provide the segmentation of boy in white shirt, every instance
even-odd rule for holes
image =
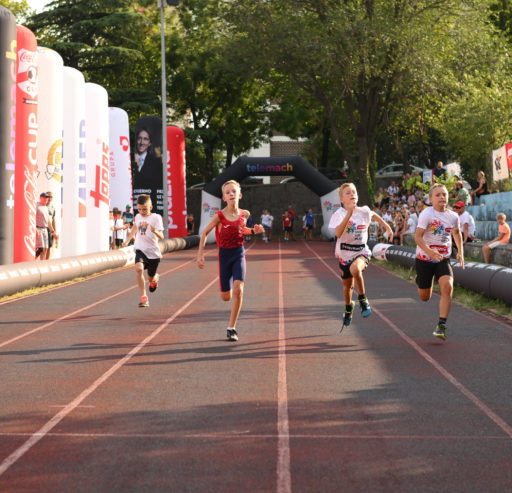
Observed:
[[[163,230],[164,232],[163,223],[161,215],[151,213],[152,208],[152,204],[150,196],[146,194],[140,194],[137,200],[137,208],[140,213],[135,216],[133,225],[127,239],[123,242],[122,247],[128,245],[132,238],[135,237],[134,249],[135,251],[135,268],[137,277],[137,281],[141,296],[139,307],[148,307],[149,305],[145,287],[144,272],[147,268],[147,276],[150,283],[149,291],[154,292],[157,288],[159,277],[156,272],[162,255],[159,246],[158,241],[164,239]]]
[[[437,279],[441,292],[441,296],[439,308],[439,321],[433,333],[438,338],[445,340],[446,336],[446,322],[450,311],[453,292],[453,272],[450,262],[450,258],[452,250],[452,234],[458,250],[457,259],[464,269],[464,263],[463,246],[458,214],[447,209],[448,201],[448,192],[445,186],[441,184],[434,184],[429,191],[429,199],[432,205],[423,210],[419,216],[415,236],[417,246],[416,251],[417,256],[415,264],[417,274],[416,281],[421,301],[428,301],[432,295],[433,279]]]
[[[358,299],[363,317],[369,316],[372,310],[365,293],[365,287],[362,273],[368,265],[371,252],[366,243],[368,239],[368,229],[371,221],[376,221],[386,230],[391,241],[393,234],[391,227],[377,214],[367,206],[357,207],[358,194],[354,184],[345,182],[338,190],[341,206],[332,216],[329,223],[329,227],[334,233],[337,238],[335,254],[339,261],[339,266],[342,272],[343,291],[345,304],[342,329],[350,324],[355,304],[352,300],[354,283],[358,291]]]

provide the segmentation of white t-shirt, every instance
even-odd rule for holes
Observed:
[[[419,215],[417,228],[425,230],[423,237],[424,241],[431,249],[436,250],[443,255],[444,258],[450,258],[452,250],[452,244],[451,235],[452,231],[460,229],[458,213],[448,210],[441,212],[437,211],[431,206],[423,210]],[[417,245],[416,254],[418,258],[425,261],[432,262],[429,256]]]
[[[466,211],[459,216],[459,217],[461,233],[463,234],[464,230],[464,224],[468,223],[468,234],[470,237],[474,236],[475,232],[475,222],[473,217]]]
[[[122,229],[118,230],[115,230],[111,231],[111,234],[114,239],[125,240],[126,238],[126,229]],[[119,218],[112,221],[113,222],[112,227],[115,228],[121,228],[125,225],[123,219]]]
[[[263,226],[272,227],[272,225],[274,218],[269,214],[263,214],[261,217],[261,222]]]
[[[153,213],[144,217],[139,214],[136,215],[134,219],[134,223],[137,227],[137,231],[134,244],[134,250],[139,250],[143,252],[149,260],[162,257],[158,243],[159,239],[151,230],[150,226],[153,226],[158,231],[164,231],[162,217],[158,214]]]
[[[414,234],[416,229],[416,223],[415,219],[411,216],[409,216],[407,220],[407,228],[404,234]]]
[[[350,263],[353,259],[360,255],[371,256],[371,252],[368,246],[366,245],[368,237],[368,229],[373,213],[367,205],[362,207],[356,207],[348,222],[347,227],[342,235],[337,239],[335,252],[335,256],[339,259],[342,264]],[[341,206],[331,217],[328,228],[334,232],[337,226],[341,224],[347,213],[346,209]],[[349,249],[351,245],[353,249]]]

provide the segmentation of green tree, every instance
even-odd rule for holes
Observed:
[[[33,14],[33,11],[28,4],[27,0],[2,0],[1,5],[8,9],[14,15],[16,19],[19,24],[23,24],[28,17]]]
[[[98,83],[108,90],[111,105],[119,106],[129,111],[132,124],[141,114],[159,112],[159,71],[160,63],[155,62],[154,51],[158,53],[159,33],[159,25],[156,21],[156,5],[153,9],[143,7],[150,2],[133,2],[129,0],[55,0],[48,5],[45,11],[31,16],[26,25],[36,34],[39,44],[55,50],[61,55],[66,65],[81,70],[87,81]]]
[[[468,33],[465,24],[484,26],[486,19],[484,14],[475,9],[481,5],[479,1],[425,0],[406,2],[395,0],[311,0],[307,1],[291,0],[255,0],[249,4],[242,0],[229,2],[237,7],[231,16],[251,41],[257,62],[264,71],[272,69],[286,75],[297,88],[316,100],[323,106],[336,142],[353,172],[362,202],[369,203],[377,138],[391,124],[399,127],[406,108],[409,114],[402,120],[409,123],[423,113],[413,110],[414,105],[428,108],[441,91],[449,90],[443,75],[448,70],[457,70],[456,64],[448,63],[454,56],[457,60],[464,55],[453,41],[459,32]]]
[[[266,123],[267,104],[266,82],[254,78],[244,57],[243,40],[230,27],[222,16],[222,0],[190,0],[178,8],[182,28],[171,41],[169,56],[169,83],[170,105],[177,115],[189,115],[190,125],[186,130],[187,139],[195,145],[201,143],[203,163],[191,163],[187,157],[187,164],[194,167],[196,174],[201,173],[206,181],[211,180],[224,165],[231,165],[231,157],[247,151],[266,138],[268,131]],[[220,158],[221,150],[227,158],[223,163]]]

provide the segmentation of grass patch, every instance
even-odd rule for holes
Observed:
[[[483,295],[466,289],[458,285],[454,285],[454,289],[453,300],[463,305],[476,310],[498,318],[502,318],[509,322],[512,322],[512,307],[500,300],[491,299]],[[407,268],[401,265],[391,262],[378,260],[373,258],[372,262],[403,279],[414,284],[416,273],[414,268]],[[434,283],[433,292],[440,293],[438,284]]]
[[[110,272],[115,269],[106,269],[106,270],[85,276],[78,277],[70,280],[60,282],[60,283],[49,284],[42,286],[34,287],[9,295],[0,298],[0,303],[37,294],[59,287],[66,285],[72,284],[86,280],[96,276]]]

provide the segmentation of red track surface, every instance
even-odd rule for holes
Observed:
[[[123,269],[79,283],[0,305],[0,492],[22,492],[334,492],[386,491],[397,492],[503,492],[512,490],[512,328],[454,303],[444,344],[430,335],[437,320],[438,298],[420,303],[414,286],[373,265],[365,273],[367,292],[375,312],[366,320],[356,313],[352,325],[339,334],[342,307],[341,285],[331,243],[259,243],[248,251],[248,275],[237,344],[224,341],[230,305],[219,300],[215,247],[210,247],[205,270],[196,269],[195,250],[173,252],[160,265],[161,280],[157,291],[150,295],[150,309],[139,309],[133,268]]]

